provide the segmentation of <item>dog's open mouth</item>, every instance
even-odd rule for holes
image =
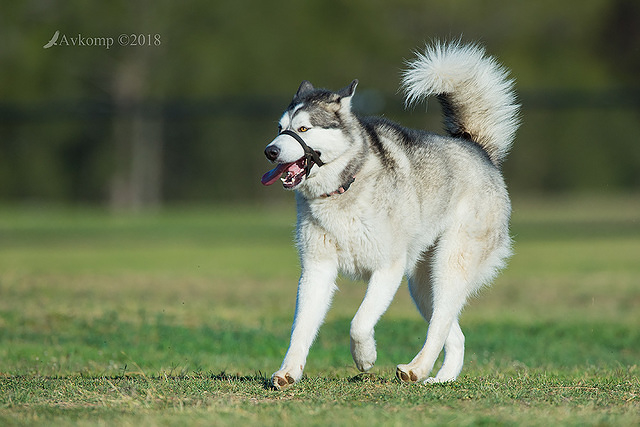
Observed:
[[[280,177],[284,188],[292,189],[301,183],[304,176],[305,175],[306,159],[303,157],[295,162],[279,164],[273,169],[264,174],[261,180],[262,184],[267,186],[274,184]]]

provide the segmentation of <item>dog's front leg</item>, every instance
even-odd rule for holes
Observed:
[[[374,328],[379,319],[389,306],[401,282],[404,272],[404,262],[398,261],[387,267],[374,272],[369,282],[365,297],[352,321],[350,333],[351,341],[351,352],[357,367],[360,371],[368,371],[375,363],[377,356],[374,334]]]
[[[337,264],[332,261],[319,262],[311,261],[308,266],[304,264],[298,287],[295,315],[289,347],[281,367],[277,372],[272,375],[272,383],[275,388],[282,389],[300,380],[303,372],[309,350],[323,321],[331,302],[332,296],[336,288],[335,281],[337,274]]]

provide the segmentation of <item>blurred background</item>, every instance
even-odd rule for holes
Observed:
[[[337,89],[359,78],[356,107],[361,114],[382,114],[405,125],[441,131],[440,113],[435,101],[406,112],[398,89],[401,69],[417,49],[433,38],[480,42],[512,72],[522,107],[523,123],[504,169],[511,194],[637,193],[640,188],[640,3],[636,0],[534,1],[469,1],[289,0],[145,1],[29,0],[3,3],[0,24],[0,203],[86,204],[107,206],[120,211],[136,211],[176,204],[203,204],[253,201],[275,203],[292,197],[277,186],[265,188],[259,183],[262,173],[271,168],[261,152],[275,134],[277,119],[304,78],[318,86]],[[44,48],[58,31],[57,44]]]

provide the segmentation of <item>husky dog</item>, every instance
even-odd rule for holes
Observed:
[[[457,319],[468,298],[495,277],[512,252],[509,233],[510,201],[500,168],[510,146],[519,123],[512,80],[507,77],[508,72],[478,46],[456,42],[431,44],[404,70],[403,81],[407,106],[434,94],[442,105],[447,136],[406,128],[383,118],[358,118],[350,108],[358,80],[336,92],[316,88],[304,80],[279,121],[279,134],[265,149],[266,158],[277,165],[262,177],[263,185],[271,185],[280,178],[285,189],[295,190],[297,206],[297,242],[301,263],[296,306],[289,348],[280,369],[271,376],[274,388],[281,389],[301,380],[309,349],[330,306],[338,272],[369,281],[366,294],[350,325],[351,353],[359,371],[368,371],[377,359],[373,328],[390,304],[403,278],[406,274],[410,293],[420,313],[429,323],[424,346],[410,363],[397,366],[396,377],[403,382],[446,382],[456,380],[463,366],[464,337]],[[429,375],[443,347],[445,355],[443,365],[434,377]]]

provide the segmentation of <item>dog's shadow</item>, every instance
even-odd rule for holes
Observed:
[[[225,371],[218,374],[213,374],[210,378],[216,381],[234,382],[241,383],[252,383],[256,385],[260,385],[264,390],[277,390],[277,388],[273,386],[271,378],[260,372],[254,375],[227,374]],[[363,383],[376,383],[385,384],[393,380],[370,373],[360,373],[347,379],[348,382],[352,384]],[[307,376],[303,375],[302,381],[308,380]]]
[[[211,379],[218,381],[234,382],[241,383],[253,383],[261,386],[267,390],[275,390],[275,387],[272,385],[271,378],[260,372],[255,375],[250,375],[228,374],[225,371],[220,373],[211,375]]]

